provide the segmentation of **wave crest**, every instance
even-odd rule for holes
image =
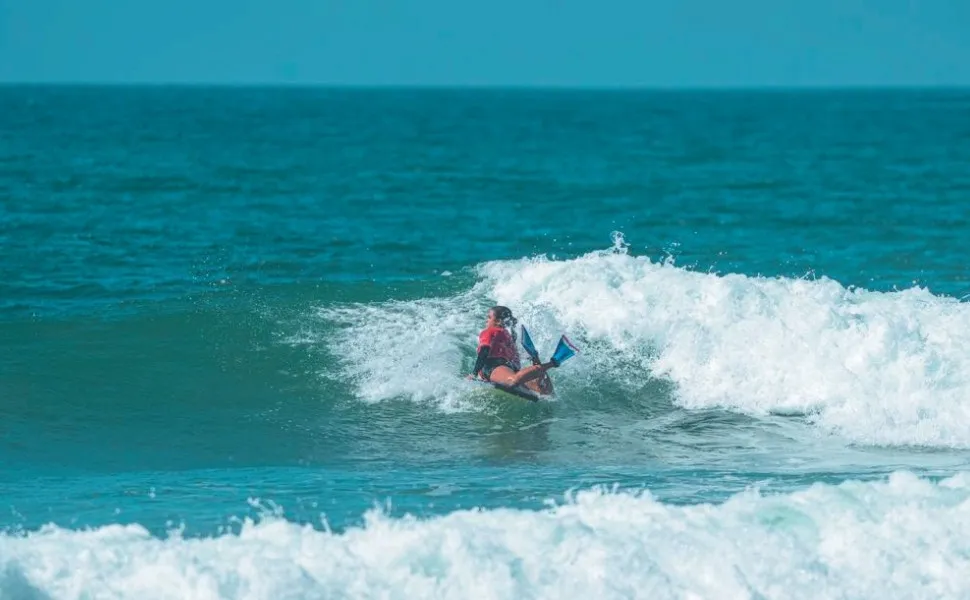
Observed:
[[[917,288],[888,293],[845,287],[830,279],[771,278],[697,272],[631,254],[621,236],[610,249],[563,261],[544,257],[486,263],[475,268],[479,278],[472,288],[452,297],[323,307],[319,315],[338,329],[326,342],[340,364],[337,376],[354,383],[359,396],[371,402],[400,397],[437,402],[446,409],[468,408],[469,385],[461,379],[473,362],[476,335],[490,303],[507,304],[528,327],[545,355],[564,331],[585,350],[556,373],[557,387],[577,397],[618,389],[626,396],[641,394],[647,378],[668,380],[674,389],[670,402],[687,409],[721,408],[751,415],[803,415],[824,429],[863,444],[970,448],[970,305]]]
[[[649,494],[587,490],[568,495],[566,501],[539,511],[505,509],[460,511],[432,519],[391,518],[376,510],[367,515],[364,526],[337,533],[294,524],[278,517],[245,524],[238,533],[208,538],[154,537],[138,525],[112,525],[82,532],[50,527],[29,534],[0,535],[0,596],[73,598],[296,598],[300,597],[481,598],[714,598],[963,597],[970,592],[970,477],[966,472],[936,484],[901,471],[884,482],[848,482],[835,486],[821,484],[787,495],[765,496],[753,490],[736,495],[725,503],[681,506],[660,503]]]

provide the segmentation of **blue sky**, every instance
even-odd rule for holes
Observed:
[[[662,87],[719,86],[970,85],[970,0],[689,0],[654,2],[647,0],[492,0],[485,2],[453,0],[0,0],[0,82],[181,82],[233,84],[270,83],[378,85],[639,86]]]

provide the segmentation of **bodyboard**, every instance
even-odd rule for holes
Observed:
[[[506,393],[529,401],[536,402],[548,397],[539,394],[523,386],[510,386],[503,384],[487,381],[478,380],[477,382],[483,385],[487,385],[491,387]]]

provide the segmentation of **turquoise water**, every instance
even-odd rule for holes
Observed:
[[[703,92],[4,87],[0,100],[0,596],[13,598],[554,597],[961,597],[970,589],[970,282],[963,240],[970,224],[970,92],[956,90]],[[583,351],[554,374],[558,397],[532,405],[465,382],[488,306],[509,305],[547,356],[564,331]]]

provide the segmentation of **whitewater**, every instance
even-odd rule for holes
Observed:
[[[721,504],[669,505],[656,500],[648,493],[617,493],[599,489],[574,492],[540,512],[509,509],[458,511],[436,519],[386,518],[376,509],[367,514],[365,526],[338,533],[295,524],[270,514],[257,522],[245,521],[238,532],[203,538],[183,539],[177,530],[164,539],[151,536],[142,527],[113,525],[83,532],[50,527],[19,537],[0,537],[0,594],[13,598],[239,598],[629,598],[751,598],[966,597],[970,587],[970,478],[964,474],[933,483],[900,471],[883,483],[817,484],[791,495],[767,496],[751,489]]]
[[[490,302],[515,307],[518,318],[529,325],[539,347],[551,348],[562,331],[586,349],[581,360],[564,366],[562,379],[590,394],[605,385],[618,387],[623,394],[636,394],[650,378],[671,383],[670,402],[686,409],[721,408],[755,416],[771,414],[802,416],[822,430],[862,445],[970,448],[970,305],[917,287],[891,292],[876,292],[840,284],[826,277],[785,278],[699,272],[628,253],[622,235],[617,235],[613,247],[569,260],[554,260],[544,257],[484,263],[474,269],[481,279],[473,288],[453,297],[320,308],[320,317],[342,327],[330,344],[344,366],[335,374],[357,382],[360,397],[373,401],[405,396],[414,399],[436,399],[445,408],[458,408],[468,387],[460,381],[480,321]],[[429,374],[417,384],[409,374],[417,370]]]

